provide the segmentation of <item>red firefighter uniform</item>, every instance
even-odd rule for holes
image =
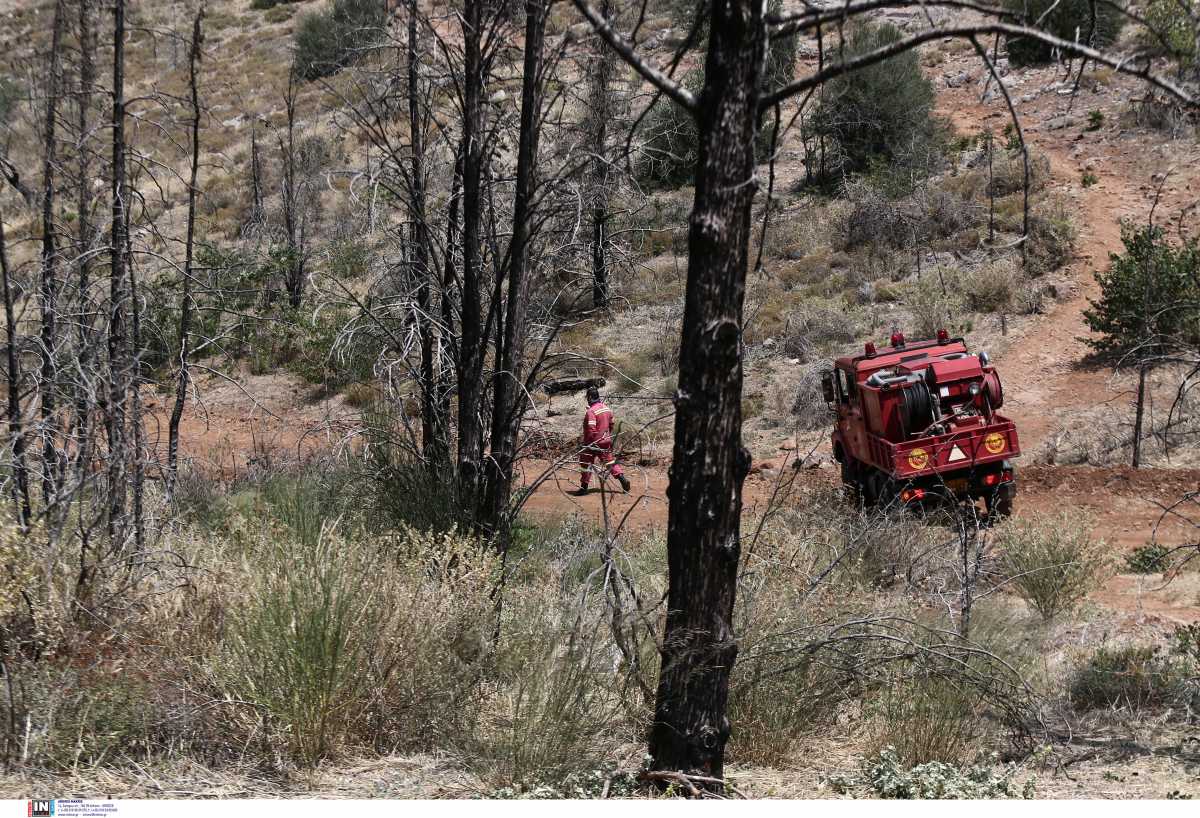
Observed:
[[[622,468],[616,461],[612,451],[613,414],[611,409],[600,400],[590,405],[585,415],[583,427],[583,445],[580,456],[580,461],[582,469],[581,488],[586,490],[590,481],[591,471],[590,466],[597,459],[609,470],[611,474],[624,484]]]

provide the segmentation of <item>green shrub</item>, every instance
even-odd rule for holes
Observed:
[[[362,463],[362,481],[367,488],[369,513],[368,519],[373,529],[385,529],[409,526],[421,530],[443,532],[467,526],[470,521],[470,510],[464,508],[458,497],[453,481],[431,471],[430,466],[418,457],[408,440],[407,431],[414,419],[404,420],[402,409],[381,401],[362,412],[367,444]]]
[[[1194,657],[1166,653],[1156,646],[1101,647],[1074,668],[1068,682],[1068,695],[1073,706],[1080,711],[1115,708],[1137,710],[1175,706],[1195,707],[1200,693],[1200,667]]]
[[[301,18],[294,35],[294,66],[299,76],[308,81],[332,75],[355,59],[365,49],[370,47],[380,38],[386,18],[383,4],[376,0],[332,0],[332,4],[327,10],[310,13]]]
[[[21,99],[24,92],[20,84],[8,77],[0,76],[0,123],[4,123]]]
[[[1089,327],[1099,337],[1086,341],[1093,349],[1105,353],[1146,357],[1162,353],[1178,346],[1193,347],[1200,344],[1200,240],[1191,239],[1177,245],[1169,241],[1162,227],[1124,224],[1122,228],[1123,254],[1110,254],[1110,270],[1096,273],[1102,295],[1083,313]]]
[[[1033,26],[1045,16],[1039,29],[1060,39],[1102,49],[1115,42],[1125,23],[1124,13],[1115,3],[1103,2],[1094,3],[1089,0],[1006,0],[1007,9],[1026,25]],[[1011,64],[1016,67],[1048,63],[1059,57],[1070,57],[1070,54],[1057,55],[1051,46],[1033,38],[1025,37],[1013,37],[1008,39],[1008,53]]]
[[[1152,544],[1139,547],[1125,557],[1125,563],[1131,573],[1140,574],[1154,574],[1163,573],[1170,569],[1171,561],[1168,547],[1158,544]]]
[[[1060,614],[1069,612],[1110,573],[1111,566],[1105,542],[1091,539],[1088,525],[1075,514],[1065,513],[1058,516],[1037,515],[1031,518],[1009,520],[1000,531],[998,537],[1002,568],[1017,594],[1046,620],[1051,620]]]
[[[908,51],[876,64],[838,77],[823,85],[812,120],[813,134],[834,139],[849,170],[864,171],[874,162],[920,171],[932,168],[941,151],[941,134],[932,113],[935,96],[932,84],[922,75],[917,52]],[[898,42],[904,35],[892,24],[861,24],[851,28],[845,46],[845,56],[849,59]]]
[[[1142,38],[1148,45],[1163,49],[1183,70],[1196,66],[1196,30],[1200,23],[1200,8],[1194,0],[1151,0],[1144,12],[1146,31]]]
[[[981,764],[964,767],[938,762],[931,762],[911,767],[904,765],[892,748],[885,748],[876,758],[864,760],[862,783],[869,787],[878,797],[889,799],[966,799],[1033,798],[1035,794],[1034,781],[1030,777],[1019,790],[1015,784],[1016,766],[1010,765],[997,770],[994,766]],[[838,779],[831,782],[836,788],[843,790],[860,782]]]
[[[659,97],[641,124],[643,142],[637,171],[640,182],[652,187],[674,188],[691,182],[699,153],[699,138],[695,120],[689,113],[665,97]],[[775,38],[769,47],[760,84],[764,92],[776,91],[792,81],[795,73],[796,41],[794,37]],[[765,116],[755,139],[756,155],[760,161],[767,159],[774,125],[772,117]],[[704,84],[703,68],[694,68],[683,76],[682,85],[698,96]],[[695,4],[685,0],[677,0],[677,8],[694,12]],[[780,0],[774,0],[770,9],[777,12],[781,7]]]
[[[699,138],[696,121],[689,112],[664,96],[660,96],[644,119],[641,127],[643,139],[638,165],[638,176],[641,183],[654,187],[673,188],[691,182],[699,155]],[[703,84],[703,70],[695,68],[684,75],[682,85],[693,93],[698,93]]]

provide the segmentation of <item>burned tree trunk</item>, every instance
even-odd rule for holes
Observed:
[[[668,563],[668,610],[662,650],[662,666],[649,747],[655,770],[693,772],[719,779],[723,774],[724,749],[731,730],[726,715],[729,679],[738,652],[732,626],[740,548],[741,492],[750,457],[741,440],[741,405],[743,374],[740,343],[752,200],[755,193],[754,142],[760,68],[764,52],[763,4],[736,0],[713,0],[704,88],[697,105],[700,150],[695,173],[696,187],[688,234],[689,263],[677,393],[674,447],[669,486]]]
[[[41,368],[39,389],[42,445],[42,499],[48,509],[53,503],[56,491],[58,468],[56,421],[58,380],[56,369],[57,324],[59,283],[57,233],[55,218],[55,176],[57,168],[57,121],[62,82],[61,53],[65,13],[64,0],[57,0],[52,28],[43,139],[44,143],[43,163],[41,277]]]
[[[0,214],[0,274],[6,322],[7,384],[8,395],[7,410],[9,431],[12,449],[14,485],[14,499],[22,529],[27,528],[32,516],[29,490],[28,473],[25,454],[25,438],[20,401],[20,379],[19,358],[17,352],[16,323],[13,306],[13,297],[10,286],[10,275],[2,214]]]
[[[424,135],[428,119],[422,107],[423,92],[420,76],[419,30],[418,21],[419,10],[417,0],[409,0],[407,35],[407,65],[410,138],[411,142],[409,200],[414,275],[417,281],[417,299],[420,327],[420,380],[422,427],[422,453],[434,469],[441,469],[448,459],[445,418],[439,415],[439,372],[435,361],[438,338],[434,318],[434,299],[440,288],[440,276],[432,262],[431,239],[427,217],[427,203]]]
[[[112,115],[111,225],[109,254],[111,259],[109,318],[107,345],[110,372],[107,413],[108,470],[108,528],[113,547],[120,547],[125,532],[126,476],[125,460],[127,453],[126,433],[128,385],[130,377],[125,323],[127,266],[127,203],[124,76],[125,0],[114,0]]]
[[[606,254],[609,196],[609,160],[607,155],[608,131],[613,112],[613,85],[616,57],[610,49],[601,45],[592,62],[593,68],[590,74],[588,131],[590,138],[590,182],[591,192],[590,215],[591,227],[590,248],[592,275],[593,308],[603,310],[609,308],[609,278]],[[613,13],[611,0],[603,0],[600,11],[605,20],[611,20]]]
[[[481,48],[483,33],[483,6],[487,0],[466,0],[463,19],[464,48],[462,206],[463,213],[461,294],[460,299],[460,334],[457,364],[458,396],[458,441],[457,464],[460,499],[476,510],[483,445],[482,405],[483,397],[483,369],[488,333],[483,324],[481,296],[481,265],[480,252],[483,206],[482,184],[484,163],[483,100],[484,69]]]
[[[536,168],[541,118],[542,57],[545,27],[546,7],[542,0],[527,0],[522,95],[512,235],[508,257],[508,284],[503,337],[499,353],[499,363],[493,381],[493,414],[487,500],[483,523],[488,528],[494,531],[506,512],[511,491],[517,440],[527,400],[522,390],[522,378],[526,333],[529,287],[528,272],[532,227],[533,201],[536,185]]]
[[[194,19],[192,39],[189,55],[189,84],[192,113],[191,130],[191,160],[188,193],[188,203],[184,267],[181,290],[179,334],[179,370],[176,387],[175,401],[169,421],[168,434],[168,459],[166,485],[166,496],[171,498],[178,470],[179,427],[185,406],[190,379],[189,362],[191,321],[193,309],[192,290],[197,188],[200,147],[199,139],[200,109],[198,90],[198,67],[202,34],[203,8]]]

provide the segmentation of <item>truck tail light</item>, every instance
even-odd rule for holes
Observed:
[[[1006,469],[1002,471],[1002,482],[1011,482],[1013,479],[1013,473],[1011,469]]]
[[[994,486],[1001,481],[1001,475],[996,473],[986,474],[984,478],[984,484],[989,487]]]
[[[900,495],[902,502],[907,503],[923,499],[925,496],[925,490],[921,488],[911,488],[902,490]]]

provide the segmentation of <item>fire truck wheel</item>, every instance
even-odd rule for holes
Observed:
[[[1012,516],[1015,488],[1010,484],[1000,486],[994,493],[985,496],[985,502],[988,518],[1001,519]]]

